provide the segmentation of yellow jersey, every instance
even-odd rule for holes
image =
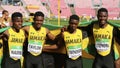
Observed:
[[[36,56],[40,55],[42,51],[43,45],[45,43],[46,33],[46,28],[42,27],[41,26],[40,30],[36,31],[32,25],[31,25],[29,30],[28,41],[28,53],[29,51],[32,55]]]
[[[81,56],[82,56],[82,31],[78,29],[76,29],[76,32],[71,34],[72,33],[70,33],[66,31],[65,31],[63,35],[64,35],[64,39],[65,43],[68,56],[70,58],[74,60],[75,60]]]
[[[112,26],[108,24],[107,25],[105,28],[100,28],[98,24],[94,24],[93,27],[93,33],[95,41],[95,47],[98,53],[99,54],[103,56],[105,56],[109,54],[111,50],[112,41],[113,35],[113,26]]]

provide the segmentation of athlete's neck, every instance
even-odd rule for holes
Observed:
[[[72,30],[68,29],[68,32],[73,33],[77,32],[75,31],[77,30]]]
[[[103,24],[99,24],[100,29],[101,28],[105,28],[107,25],[107,23]]]
[[[41,29],[41,27],[39,28],[38,29],[34,23],[33,25],[34,29],[37,31]]]
[[[73,29],[68,26],[67,31],[71,33],[75,33],[76,31],[76,29]]]
[[[18,29],[13,26],[12,27],[13,31],[17,32],[17,33],[21,30],[19,29]]]

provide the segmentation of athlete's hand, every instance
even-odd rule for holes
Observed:
[[[67,31],[67,26],[65,26],[61,28],[61,32]]]
[[[120,68],[120,58],[116,60],[115,61],[115,68]]]

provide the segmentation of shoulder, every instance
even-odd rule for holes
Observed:
[[[46,34],[49,34],[50,32],[51,31],[47,28],[43,27],[41,28],[46,31]]]
[[[78,32],[82,32],[82,29],[77,29]]]
[[[26,32],[28,32],[30,28],[30,26],[26,26],[22,27],[22,31],[23,30]]]
[[[30,26],[23,26],[22,29],[26,29],[30,28]]]

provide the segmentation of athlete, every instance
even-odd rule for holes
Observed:
[[[116,35],[118,30],[117,28],[112,26],[112,25],[109,24],[108,19],[108,12],[106,8],[100,8],[98,11],[97,17],[98,19],[97,21],[91,22],[93,23],[89,25],[87,30],[88,32],[88,36],[93,36],[93,37],[92,41],[93,39],[95,43],[95,48],[97,53],[95,57],[95,58],[92,68],[115,68],[114,50],[113,49],[114,45],[113,47],[114,41],[114,37],[115,39],[117,35]]]
[[[56,38],[57,45],[53,45],[57,47],[55,48],[60,48],[64,46],[66,47],[67,55],[66,53],[65,62],[65,68],[82,68],[82,57],[81,59],[82,53],[82,38],[83,40],[82,34],[82,30],[78,29],[77,29],[79,22],[79,17],[76,15],[71,15],[69,20],[69,24],[66,30],[65,31],[61,31],[61,32]],[[50,45],[48,48],[49,49],[50,49]],[[45,48],[47,49],[47,47]]]
[[[23,18],[21,13],[17,12],[16,12],[14,13],[13,13],[11,17],[12,19],[12,23],[13,25],[7,30],[0,35],[0,39],[1,37],[3,41],[3,57],[2,64],[2,68],[21,68],[22,67],[22,63],[21,65],[22,61],[21,61],[23,58],[22,54],[23,56],[23,47],[25,39],[25,34],[23,30],[21,30],[22,25],[23,21]]]
[[[55,38],[50,32],[47,28],[43,27],[42,26],[42,25],[44,21],[44,14],[40,11],[36,12],[34,15],[34,19],[33,17],[34,23],[33,21],[32,25],[23,27],[23,30],[26,32],[28,39],[26,46],[27,46],[26,49],[27,49],[25,57],[25,68],[54,68],[54,62],[53,57],[52,57],[47,53],[42,52],[42,50],[44,46],[43,46],[47,38],[48,39],[54,40]]]

